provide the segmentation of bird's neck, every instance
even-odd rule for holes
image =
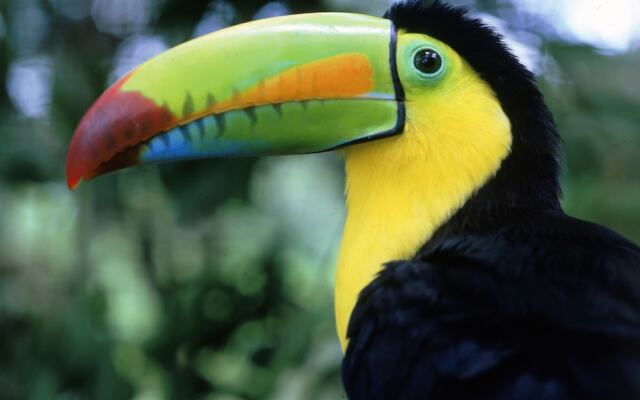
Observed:
[[[496,118],[486,121],[452,119],[446,110],[441,110],[444,116],[442,121],[420,121],[410,117],[403,135],[352,147],[346,150],[347,200],[347,213],[336,278],[335,307],[337,330],[344,350],[346,346],[346,332],[350,316],[359,294],[374,278],[386,262],[411,258],[448,219],[484,184],[498,171],[511,146],[510,123],[496,104]],[[469,135],[475,138],[470,144]]]

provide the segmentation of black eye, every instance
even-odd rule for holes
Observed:
[[[439,53],[434,50],[430,49],[424,49],[417,52],[414,59],[414,64],[417,69],[423,73],[430,75],[433,75],[437,73],[441,70],[443,63],[442,59]]]

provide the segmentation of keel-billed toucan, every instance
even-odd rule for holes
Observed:
[[[216,32],[171,49],[132,71],[104,93],[82,119],[71,143],[67,167],[69,187],[107,172],[136,164],[196,158],[272,154],[311,153],[344,148],[347,180],[346,197],[348,210],[336,279],[335,302],[338,334],[344,349],[343,378],[348,397],[357,399],[640,399],[640,249],[612,231],[565,215],[559,203],[559,139],[553,119],[529,71],[511,53],[499,35],[461,9],[413,0],[394,4],[383,18],[337,13],[297,15],[256,21]]]

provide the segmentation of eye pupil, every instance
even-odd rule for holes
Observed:
[[[415,57],[414,63],[416,68],[420,71],[426,74],[434,74],[440,71],[442,64],[442,59],[439,53],[433,50],[429,49],[425,49],[418,52]]]

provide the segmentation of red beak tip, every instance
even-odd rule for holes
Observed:
[[[75,174],[68,170],[67,169],[67,173],[66,182],[69,189],[70,190],[75,190],[78,186],[82,180],[82,176],[76,173]]]
[[[67,185],[69,190],[74,191],[78,186],[80,182],[79,180],[72,180],[68,179],[67,181]]]
[[[77,150],[77,144],[73,140],[67,157],[66,164],[66,181],[67,185],[70,190],[75,190],[86,173],[83,167],[82,163],[79,162],[79,157],[80,155]]]

